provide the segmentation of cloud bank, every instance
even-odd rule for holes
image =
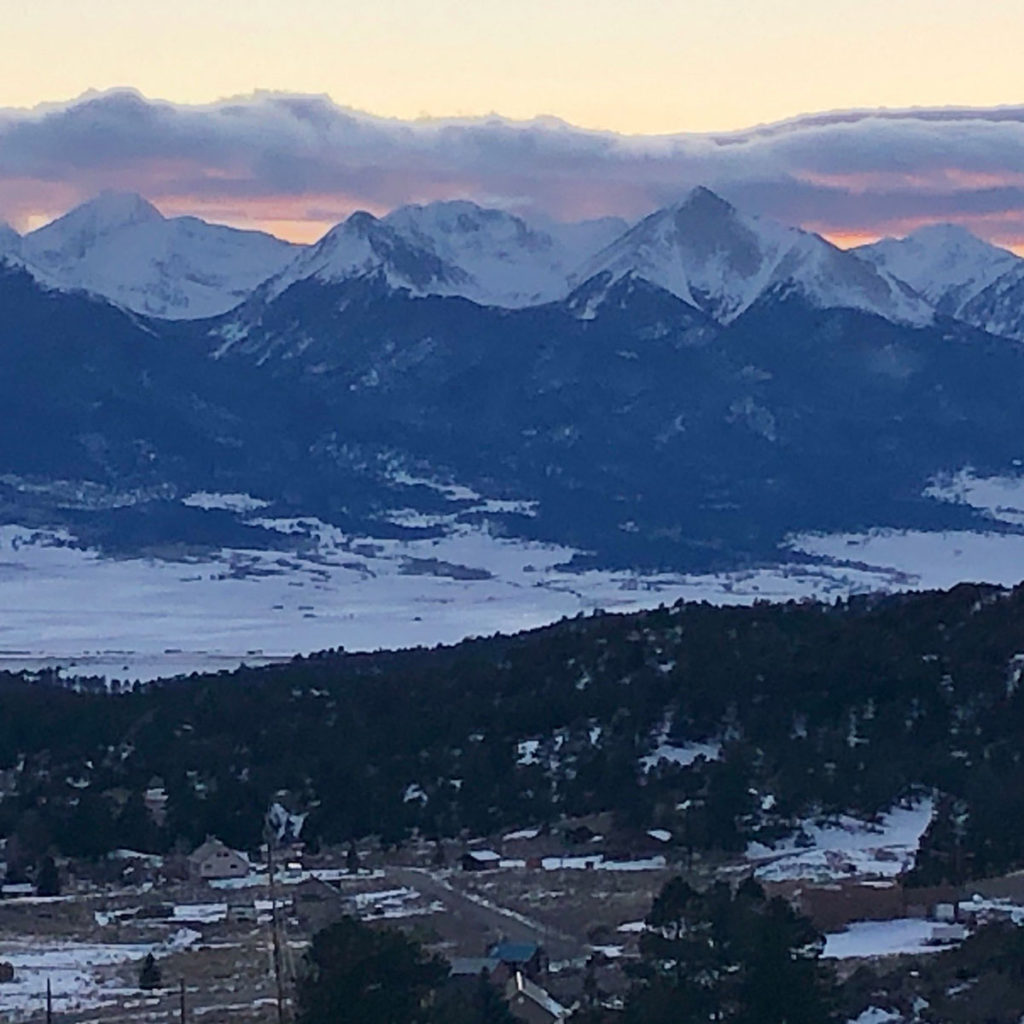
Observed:
[[[745,208],[840,237],[902,233],[929,221],[952,220],[1004,244],[1024,245],[1024,107],[848,111],[807,116],[738,132],[637,136],[580,129],[550,117],[518,122],[500,118],[393,120],[343,108],[324,96],[259,93],[206,105],[183,105],[149,99],[132,90],[114,90],[29,109],[0,109],[0,215],[23,229],[107,188],[138,190],[168,213],[193,212],[211,219],[310,237],[360,207],[379,213],[404,203],[458,197],[567,220],[613,213],[631,218],[673,201],[695,184],[705,184]]]

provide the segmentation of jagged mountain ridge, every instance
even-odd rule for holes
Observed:
[[[743,213],[707,189],[696,188],[676,204],[657,211],[630,227],[612,217],[573,224],[538,223],[462,200],[400,207],[381,219],[360,210],[310,246],[289,246],[264,235],[206,224],[195,218],[166,218],[139,196],[106,194],[23,238],[7,231],[0,244],[62,287],[90,290],[135,311],[167,318],[195,318],[222,313],[244,302],[263,306],[296,282],[311,278],[330,283],[381,273],[392,288],[424,294],[461,296],[481,304],[515,309],[562,299],[579,286],[588,285],[592,303],[599,301],[594,278],[610,283],[627,276],[648,280],[725,324],[765,296],[795,290],[819,308],[856,308],[903,323],[924,324],[936,313],[959,316],[989,331],[1013,330],[1013,296],[1007,283],[984,298],[979,294],[1020,261],[1011,254],[950,226],[925,229],[903,240],[887,240],[855,250],[842,251],[816,235]]]
[[[979,239],[961,226],[950,224],[936,224],[923,227],[902,238],[886,238],[852,250],[859,256],[907,283],[932,303],[940,313],[960,318],[967,306],[1001,276],[1015,267],[1024,266],[1024,262],[1012,252]]]
[[[309,277],[286,288],[246,323],[227,315],[212,333],[210,322],[144,320],[98,300],[44,289],[27,274],[8,270],[0,280],[4,313],[0,393],[13,425],[0,440],[0,473],[35,479],[76,478],[182,496],[189,489],[240,491],[278,502],[288,514],[362,523],[391,507],[412,506],[425,495],[396,497],[385,467],[406,464],[436,479],[461,481],[483,494],[538,501],[537,516],[505,524],[511,534],[562,542],[611,564],[707,567],[778,558],[778,544],[792,531],[965,524],[972,512],[923,497],[930,478],[969,464],[997,472],[1013,464],[1024,432],[1024,347],[950,322],[940,328],[912,327],[854,310],[821,310],[797,292],[766,295],[726,326],[668,291],[634,276],[594,284],[602,300],[584,316],[585,287],[565,301],[515,310],[482,306],[459,296],[418,296],[377,272],[333,282]],[[22,515],[22,492],[0,502],[7,517]]]
[[[932,311],[924,301],[905,284],[813,234],[744,214],[709,190],[699,187],[677,204],[652,213],[587,263],[575,276],[580,283],[601,275],[612,281],[632,275],[662,287],[724,323],[731,322],[769,291],[795,289],[813,304],[822,308],[845,307],[859,309],[902,322],[921,324],[929,322]]]

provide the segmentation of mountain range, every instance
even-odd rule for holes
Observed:
[[[291,244],[263,233],[209,224],[195,217],[166,217],[140,195],[107,192],[24,237],[0,222],[0,258],[19,263],[43,284],[98,295],[137,313],[167,319],[202,319],[228,312],[258,292],[273,298],[307,277],[335,283],[381,272],[393,288],[408,289],[412,294],[460,296],[489,307],[520,308],[562,300],[595,278],[640,277],[727,324],[768,291],[794,288],[818,308],[857,308],[902,323],[925,324],[936,314],[955,318],[987,331],[1024,340],[1024,318],[1020,313],[1024,260],[953,225],[928,225],[901,239],[889,238],[844,252],[817,235],[741,212],[706,188],[697,187],[676,204],[660,209],[632,225],[614,216],[572,224],[530,223],[511,213],[459,200],[401,207],[382,218],[358,211],[311,246]]]
[[[98,543],[142,546],[177,541],[258,540],[259,525],[181,505],[190,490],[241,491],[269,502],[283,515],[311,515],[380,537],[390,508],[453,511],[453,502],[419,480],[458,482],[489,496],[531,500],[536,512],[494,515],[493,530],[569,544],[605,563],[693,568],[770,560],[791,532],[884,526],[942,528],[978,522],[968,506],[937,502],[925,494],[935,477],[963,469],[1016,475],[1024,433],[1024,260],[953,227],[937,227],[847,252],[813,234],[744,213],[704,188],[632,225],[611,218],[574,225],[539,224],[463,201],[403,207],[382,218],[357,212],[312,246],[293,246],[266,235],[164,216],[140,197],[106,194],[27,236],[0,231],[0,393],[9,426],[0,436],[0,516],[7,521],[61,524]]]

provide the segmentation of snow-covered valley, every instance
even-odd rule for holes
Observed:
[[[468,637],[535,628],[581,612],[640,610],[683,599],[748,605],[755,601],[844,597],[854,593],[947,587],[964,580],[1010,585],[1024,577],[1024,535],[1015,533],[880,531],[855,535],[803,536],[792,538],[793,559],[754,570],[697,574],[568,569],[572,549],[494,536],[484,524],[456,523],[440,538],[400,540],[348,535],[314,519],[260,520],[296,543],[290,550],[225,549],[190,559],[109,558],[75,544],[67,533],[0,527],[0,587],[4,609],[0,624],[0,667],[14,670],[61,666],[70,674],[142,679],[268,663],[328,648],[367,650],[453,643]]]

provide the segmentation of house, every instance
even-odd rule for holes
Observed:
[[[250,862],[245,855],[229,848],[223,842],[211,836],[188,857],[189,875],[194,880],[207,881],[247,877],[250,872]]]
[[[500,867],[501,856],[496,852],[488,849],[466,851],[461,858],[462,869],[466,871],[477,871],[492,870]]]
[[[511,1014],[526,1024],[556,1024],[566,1019],[570,1011],[555,1000],[549,993],[526,977],[521,972],[517,972],[509,979],[506,989],[506,996]]]
[[[240,900],[236,902],[228,902],[226,917],[229,922],[241,924],[254,924],[258,923],[258,913],[254,900]]]
[[[354,901],[344,895],[335,887],[313,876],[312,876],[293,886],[289,886],[293,902],[293,912],[303,930],[311,934],[338,922],[344,916],[355,913]]]
[[[518,972],[535,981],[547,970],[547,956],[542,947],[532,942],[513,942],[503,941],[493,944],[487,951],[488,957],[496,960],[505,966],[511,974]]]

